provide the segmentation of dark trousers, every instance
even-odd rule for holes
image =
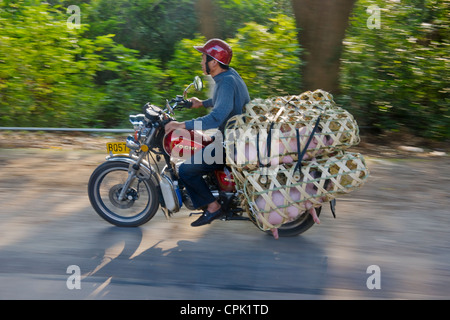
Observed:
[[[205,161],[205,156],[215,156],[214,142],[213,142],[201,151],[201,163],[197,163],[194,161],[200,159],[199,155],[195,155],[189,160],[180,165],[179,170],[179,176],[181,181],[184,185],[190,197],[195,208],[200,208],[207,205],[216,200],[212,194],[207,184],[203,178],[203,175],[216,170],[223,169],[225,162],[225,152],[222,146],[219,147],[223,149],[223,159],[219,159],[219,161],[209,164],[212,161]]]

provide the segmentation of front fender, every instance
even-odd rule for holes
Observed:
[[[147,161],[143,160],[141,160],[140,167],[137,173],[137,177],[144,179],[151,179],[155,174],[154,170],[152,168]],[[118,154],[120,155],[111,155],[106,157],[107,162],[108,161],[117,161],[126,163],[130,165],[131,165],[135,164],[138,159],[138,157],[134,155],[131,156],[127,155],[122,155]]]

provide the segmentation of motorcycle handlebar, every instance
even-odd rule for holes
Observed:
[[[182,107],[191,108],[192,106],[192,102],[185,99],[181,96],[177,96],[177,97],[171,100],[170,103],[176,103],[176,107]]]
[[[163,128],[164,128],[166,124],[174,120],[172,119],[168,118],[170,119],[166,119],[161,122],[163,123],[161,123]]]
[[[191,101],[185,100],[184,101],[184,106],[187,108],[191,108],[193,104]]]

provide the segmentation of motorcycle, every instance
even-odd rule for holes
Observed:
[[[115,142],[107,143],[107,149],[108,155],[105,162],[99,165],[92,173],[88,183],[88,194],[91,205],[98,215],[111,224],[121,227],[135,227],[143,225],[153,218],[160,207],[167,218],[180,211],[183,205],[190,210],[195,210],[190,197],[179,178],[178,171],[179,166],[186,158],[184,151],[197,152],[210,144],[213,140],[193,130],[189,131],[190,139],[175,135],[174,131],[166,133],[164,128],[167,123],[174,120],[174,111],[185,108],[189,108],[193,105],[187,98],[187,92],[193,86],[198,92],[204,87],[201,78],[197,76],[192,83],[187,86],[182,95],[178,95],[170,101],[166,100],[165,110],[149,103],[145,104],[143,114],[130,115],[129,120],[133,126],[135,133],[127,138],[125,142]],[[230,169],[225,163],[224,168],[209,173],[203,177],[209,186],[212,193],[226,213],[221,219],[226,221],[231,220],[251,221],[258,227],[255,216],[250,212],[249,206],[242,206],[241,191],[237,187]],[[311,228],[315,223],[311,215],[305,211],[294,220],[284,224],[278,228],[278,236],[296,236]],[[315,210],[320,216],[321,206]],[[270,234],[270,231],[262,230]]]

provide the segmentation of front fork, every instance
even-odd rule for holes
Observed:
[[[137,171],[138,171],[140,167],[140,163],[145,155],[145,153],[142,153],[133,165],[131,163],[128,172],[128,177],[122,188],[117,200],[121,201],[125,200],[125,196],[127,192],[128,189],[134,181],[137,176]]]
[[[142,161],[149,151],[148,150],[148,146],[154,135],[157,129],[153,128],[152,128],[145,141],[143,146],[145,146],[147,150],[145,151],[142,150],[144,148],[139,145],[138,148],[141,148],[141,153],[140,154],[138,158],[135,162],[130,164],[128,172],[128,177],[122,188],[117,200],[121,201],[125,200],[125,196],[129,187],[134,181],[137,176],[137,173],[140,168],[141,161]],[[132,152],[134,151],[130,151],[130,157]]]

